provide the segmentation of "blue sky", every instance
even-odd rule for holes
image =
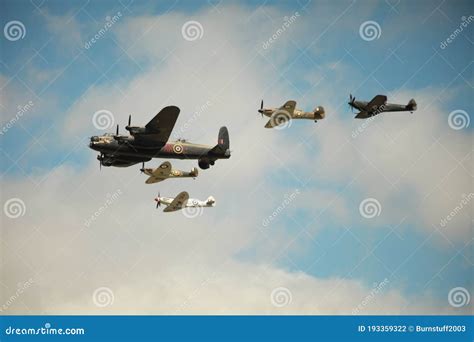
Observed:
[[[102,108],[114,108],[115,120],[123,127],[131,108],[134,123],[143,124],[170,99],[182,108],[181,125],[207,95],[216,105],[187,132],[194,141],[211,142],[221,124],[229,125],[234,155],[229,161],[218,162],[211,174],[221,180],[225,172],[233,182],[245,185],[229,188],[205,178],[192,184],[203,190],[222,191],[221,198],[232,194],[239,203],[222,202],[221,210],[205,224],[237,223],[244,213],[248,241],[227,257],[243,264],[268,265],[292,274],[302,273],[317,279],[346,279],[359,281],[368,288],[388,277],[391,288],[416,306],[417,300],[429,295],[438,307],[446,307],[448,290],[459,285],[472,291],[472,209],[459,214],[458,228],[448,232],[432,228],[458,204],[462,193],[472,193],[472,125],[456,131],[448,127],[448,114],[459,109],[472,116],[472,63],[474,38],[471,23],[444,49],[439,46],[474,10],[470,2],[361,1],[208,2],[183,1],[150,3],[99,1],[69,3],[56,1],[36,5],[28,1],[2,1],[1,26],[19,19],[26,28],[25,38],[14,41],[1,38],[2,126],[15,116],[17,107],[33,101],[34,107],[0,137],[2,156],[2,186],[7,196],[15,195],[13,184],[19,189],[34,184],[39,196],[48,191],[49,175],[59,170],[88,184],[89,179],[105,176],[122,181],[137,170],[107,169],[97,176],[95,155],[86,146],[88,136],[100,133],[90,122],[93,112]],[[370,125],[357,141],[349,135],[363,123],[354,119],[347,105],[349,93],[367,101],[377,94],[387,94],[391,101],[405,103],[412,97],[418,100],[419,112],[382,118]],[[327,118],[317,123],[297,121],[287,130],[267,132],[255,111],[263,97],[266,106],[278,106],[293,97],[307,111],[320,104],[327,109]],[[203,41],[187,42],[182,39],[180,22],[199,19],[205,32]],[[275,219],[271,230],[261,228],[262,219],[271,214],[296,187],[304,193]],[[370,220],[359,215],[359,203],[366,197],[377,197],[382,203],[382,215]],[[365,21],[375,21],[381,29],[379,39],[364,41],[358,30]],[[106,16],[123,15],[89,50],[83,47],[104,25]],[[296,11],[300,16],[267,50],[261,46]],[[141,212],[148,202],[128,198],[132,212]],[[254,179],[239,175],[239,168],[255,168]],[[451,172],[449,166],[454,160],[463,167]],[[69,195],[77,206],[83,205],[74,192]],[[141,84],[157,84],[161,89],[141,88]],[[100,203],[92,185],[86,190]],[[207,27],[222,29],[222,34],[208,31]],[[251,97],[242,97],[247,84]],[[147,198],[156,191],[146,187]],[[26,199],[31,195],[20,193],[15,196]],[[82,213],[70,219],[82,221]],[[148,21],[158,23],[147,30]],[[149,100],[140,104],[140,94]],[[190,163],[176,163],[188,169]]]

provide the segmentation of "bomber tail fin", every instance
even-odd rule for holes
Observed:
[[[220,128],[218,136],[218,145],[219,145],[225,150],[229,149],[230,148],[230,144],[229,135],[227,128],[224,126]]]
[[[224,126],[220,128],[218,136],[218,142],[216,146],[210,151],[212,155],[213,154],[221,155],[226,153],[229,149],[230,145],[229,134],[227,128]]]

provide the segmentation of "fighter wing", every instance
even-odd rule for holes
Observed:
[[[264,127],[267,128],[272,128],[278,126],[278,123],[274,122],[277,121],[272,119],[272,117],[266,124]]]
[[[151,135],[153,139],[159,142],[166,143],[170,136],[180,112],[179,108],[175,106],[167,106],[160,111],[145,127],[147,136]]]
[[[296,101],[290,100],[284,104],[284,105],[279,108],[280,112],[282,110],[287,112],[291,115],[293,115],[296,105]]]
[[[147,184],[151,184],[163,181],[164,180],[166,179],[164,178],[157,178],[153,176],[150,176],[146,181],[145,183]]]
[[[182,209],[188,200],[189,199],[189,195],[186,191],[182,191],[184,192],[179,193],[170,204],[170,205],[166,207],[163,211],[165,212],[169,212],[176,211]]]
[[[370,110],[373,108],[378,108],[386,103],[387,99],[387,96],[383,95],[376,95],[367,105],[367,109]]]
[[[355,118],[360,119],[365,119],[370,117],[370,114],[369,116],[368,112],[363,111],[359,113],[355,116]]]
[[[172,170],[171,163],[167,161],[165,161],[157,168],[153,171],[153,177],[160,178],[168,178],[171,173]]]

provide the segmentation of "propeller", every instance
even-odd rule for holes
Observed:
[[[161,203],[160,202],[160,192],[158,192],[158,197],[156,198],[157,204],[156,203],[156,208],[157,210],[159,206],[160,208]]]
[[[119,135],[119,126],[117,123],[116,134],[117,135]]]
[[[263,116],[263,98],[261,101],[260,110],[259,108],[258,112],[261,113],[262,118]]]
[[[352,95],[353,94],[350,94],[350,100],[348,104],[351,108],[352,113],[354,109],[355,96],[354,98]]]
[[[145,168],[144,167],[144,162],[142,162],[142,168],[140,170],[141,173],[143,173]]]
[[[131,115],[130,113],[128,120],[128,126],[131,126]]]

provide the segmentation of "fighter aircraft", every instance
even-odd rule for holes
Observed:
[[[198,169],[194,167],[192,169],[190,172],[181,171],[181,170],[172,169],[171,163],[165,160],[159,167],[154,169],[152,168],[145,168],[143,162],[142,168],[139,170],[143,173],[150,176],[145,182],[147,184],[151,184],[159,182],[169,178],[186,177],[190,177],[194,178],[198,176]]]
[[[387,112],[410,111],[412,114],[417,108],[417,102],[413,99],[410,100],[407,105],[393,104],[387,103],[387,96],[383,95],[378,95],[373,98],[370,102],[362,101],[356,101],[355,97],[350,94],[350,100],[348,103],[351,109],[356,109],[361,111],[354,117],[360,119],[365,119],[379,114],[383,112]]]
[[[305,112],[299,109],[296,109],[296,102],[292,100],[288,101],[282,106],[279,108],[263,108],[263,101],[262,99],[260,109],[257,111],[263,116],[264,115],[271,118],[270,119],[265,126],[265,128],[273,128],[288,122],[292,119],[310,119],[315,121],[323,119],[325,116],[325,112],[323,106],[318,106],[311,112]]]
[[[162,204],[167,207],[162,212],[170,212],[180,210],[189,207],[214,207],[216,202],[214,198],[210,196],[204,201],[189,198],[189,194],[185,191],[180,192],[175,198],[161,197],[159,193],[155,199],[156,203],[156,209]]]
[[[91,136],[89,147],[94,150],[101,152],[97,158],[101,166],[106,166],[127,167],[140,162],[146,162],[154,158],[191,159],[197,159],[199,167],[206,170],[219,159],[230,159],[229,138],[227,127],[220,127],[217,145],[212,146],[190,143],[184,140],[168,141],[176,121],[179,115],[180,109],[175,106],[169,106],[164,108],[144,127],[131,126],[131,116],[129,116],[128,124],[125,128],[131,135],[125,135],[119,134],[119,127],[117,124],[117,129],[115,134],[107,133],[101,136]]]

